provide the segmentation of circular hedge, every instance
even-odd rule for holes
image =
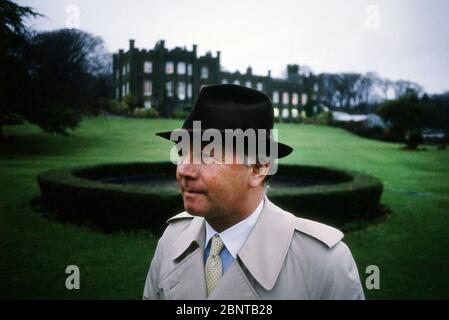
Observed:
[[[64,220],[81,222],[98,227],[108,232],[141,228],[148,228],[157,233],[163,230],[167,219],[177,213],[183,211],[183,204],[175,178],[176,166],[170,163],[119,163],[57,169],[43,172],[36,177],[45,202],[58,217]],[[381,181],[377,178],[356,172],[339,170],[325,167],[294,165],[279,165],[277,173],[271,180],[268,195],[269,199],[282,208],[300,216],[339,226],[346,223],[374,217],[380,214],[380,200],[383,189]],[[152,183],[139,183],[139,176]]]

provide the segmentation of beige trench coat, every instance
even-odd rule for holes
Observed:
[[[314,221],[298,218],[274,205],[265,197],[264,206],[259,218],[233,263],[224,274],[211,294],[207,298],[204,270],[205,227],[204,218],[192,216],[184,212],[168,220],[169,224],[158,244],[148,274],[143,295],[143,299],[237,299],[365,299],[356,265],[348,247],[341,240],[344,236],[339,230]]]

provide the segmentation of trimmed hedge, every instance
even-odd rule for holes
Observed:
[[[280,165],[277,173],[273,178],[273,187],[268,194],[270,199],[284,209],[302,217],[308,218],[339,226],[363,219],[369,219],[377,217],[384,214],[380,203],[381,195],[383,191],[383,184],[378,178],[357,172],[353,171],[345,171],[331,168],[311,166]],[[327,182],[329,184],[324,184],[306,187],[299,187],[276,189],[275,184],[277,180],[286,176],[291,177],[314,178],[314,177]]]
[[[175,183],[176,166],[170,163],[119,163],[49,170],[38,175],[37,180],[44,199],[51,210],[60,218],[67,221],[77,221],[98,227],[108,232],[141,228],[149,228],[154,232],[159,233],[166,227],[165,220],[183,210],[182,199]],[[297,215],[336,225],[374,217],[380,214],[380,198],[384,187],[379,179],[359,173],[313,166],[279,165],[277,174],[273,177],[268,195],[271,200],[281,207]],[[155,185],[142,185],[107,183],[99,181],[114,178],[125,178],[134,175],[145,175],[155,179]],[[295,177],[318,180],[326,184],[307,186],[295,185]],[[172,181],[173,185],[156,183],[158,181]],[[287,179],[289,185],[283,185]]]

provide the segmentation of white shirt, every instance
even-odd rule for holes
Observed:
[[[207,221],[205,222],[206,232],[206,245],[208,244],[210,239],[216,234],[218,234],[223,242],[226,248],[235,260],[237,255],[255,224],[262,210],[264,202],[263,197],[258,206],[248,217],[243,220],[220,233],[217,232]]]

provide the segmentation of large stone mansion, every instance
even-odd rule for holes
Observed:
[[[315,94],[318,90],[315,77],[311,74],[301,74],[297,64],[287,65],[287,79],[273,78],[270,70],[266,76],[253,74],[251,66],[247,68],[246,73],[222,71],[220,67],[220,51],[213,55],[209,52],[202,56],[197,56],[197,45],[193,45],[192,50],[178,47],[171,50],[167,49],[163,40],[156,43],[154,49],[148,50],[135,48],[135,40],[129,40],[129,47],[128,51],[121,50],[113,56],[113,69],[115,92],[115,98],[121,102],[126,95],[133,95],[142,107],[147,108],[156,107],[161,108],[168,99],[175,101],[178,106],[187,109],[193,105],[193,101],[203,86],[221,83],[231,83],[250,87],[266,93],[273,101],[275,116],[287,121],[296,118],[303,112],[306,105],[314,102]]]

